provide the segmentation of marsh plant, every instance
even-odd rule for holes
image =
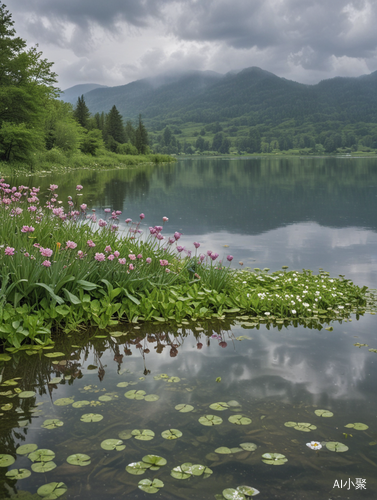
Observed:
[[[24,343],[44,345],[51,342],[51,335],[58,331],[70,332],[81,325],[105,328],[121,321],[136,323],[140,321],[169,321],[180,322],[185,319],[214,318],[223,319],[225,314],[238,313],[265,320],[312,318],[338,319],[349,316],[350,312],[365,305],[366,286],[362,290],[346,279],[331,279],[325,271],[316,276],[311,271],[293,272],[284,271],[268,274],[267,270],[231,270],[230,266],[233,256],[227,255],[224,265],[214,251],[199,252],[200,243],[194,241],[195,253],[178,244],[182,233],[176,232],[169,238],[162,233],[168,218],[164,216],[161,225],[146,228],[143,222],[145,215],[141,213],[138,221],[125,218],[125,231],[120,226],[121,211],[107,208],[98,215],[94,209],[90,211],[82,199],[83,186],[77,184],[75,192],[64,201],[59,199],[58,186],[51,184],[46,195],[41,193],[39,188],[24,186],[12,187],[0,178],[0,337],[4,344],[18,348]]]

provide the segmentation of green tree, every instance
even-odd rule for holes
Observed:
[[[54,87],[56,80],[56,74],[51,71],[52,64],[42,57],[42,53],[35,47],[26,50],[26,42],[16,35],[13,18],[4,4],[0,2],[0,159],[7,161],[14,159],[26,159],[34,151],[44,147],[44,140],[45,130],[44,125],[47,105],[50,100],[58,95],[58,89]]]
[[[90,117],[90,113],[84,99],[84,95],[80,95],[82,96],[78,98],[76,106],[74,110],[74,116],[75,118],[82,127],[87,128],[89,119]]]
[[[106,123],[105,127],[106,131],[106,138],[108,142],[110,135],[114,141],[121,144],[126,142],[125,131],[123,125],[122,117],[121,116],[115,105],[114,105],[106,116]]]
[[[135,135],[135,145],[140,155],[141,154],[145,154],[147,153],[148,145],[148,136],[147,131],[142,121],[141,116],[140,114],[139,116],[138,127],[136,128]]]

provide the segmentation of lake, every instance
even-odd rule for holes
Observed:
[[[183,322],[179,325],[152,324],[122,325],[112,328],[112,335],[95,330],[57,339],[54,348],[37,354],[21,352],[1,364],[2,384],[0,388],[0,453],[12,455],[15,463],[0,463],[0,498],[40,498],[36,490],[49,482],[63,482],[68,489],[60,498],[101,499],[150,498],[150,493],[137,488],[141,479],[157,480],[155,497],[165,499],[210,499],[227,489],[247,485],[260,490],[260,499],[375,498],[377,489],[377,401],[375,383],[377,376],[377,353],[368,349],[377,349],[376,316],[368,313],[358,319],[332,323],[333,331],[271,324],[267,321],[255,327],[250,318],[234,316],[223,321]],[[183,233],[179,243],[192,251],[194,240],[202,244],[199,250],[234,256],[232,267],[268,268],[275,272],[285,266],[296,270],[329,271],[332,277],[344,275],[358,285],[377,289],[377,158],[258,158],[181,159],[175,164],[99,172],[84,170],[67,174],[11,179],[10,183],[40,186],[43,191],[52,183],[58,184],[61,199],[74,194],[76,184],[84,185],[82,200],[101,217],[105,208],[122,210],[122,220],[146,214],[141,226],[145,232],[168,216],[163,233],[170,236],[176,231]],[[13,468],[32,470],[29,476],[19,479],[4,475]],[[39,458],[30,454],[34,448],[53,450]],[[322,449],[311,449],[306,444],[316,440]],[[262,457],[265,453],[284,455],[280,457]],[[63,354],[53,358],[47,355],[56,351]],[[199,467],[181,466],[188,463],[203,465]],[[28,392],[20,397],[15,388]],[[160,462],[149,455],[163,457]]]

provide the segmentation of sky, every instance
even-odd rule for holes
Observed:
[[[170,71],[209,70],[223,74],[252,66],[256,66],[282,77],[303,83],[314,84],[324,79],[340,76],[357,76],[377,71],[377,0],[130,0],[4,0],[5,5],[12,14],[17,34],[31,46],[38,44],[45,58],[55,63],[53,69],[58,75],[58,85],[63,90],[77,84],[92,83],[115,86]]]

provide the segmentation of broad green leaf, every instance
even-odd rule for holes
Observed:
[[[38,495],[45,499],[46,500],[54,500],[61,496],[67,491],[67,487],[64,483],[60,482],[51,482],[40,487],[37,491]]]
[[[28,457],[32,462],[46,462],[51,461],[55,458],[55,454],[52,450],[48,449],[37,449],[37,450],[29,454]]]
[[[121,451],[125,449],[127,445],[124,445],[122,440],[118,439],[108,439],[101,442],[101,447],[102,449],[111,451],[112,450]]]
[[[77,408],[81,408],[85,406],[90,405],[90,401],[86,400],[79,400],[81,401],[74,402],[72,405],[72,407]]]
[[[164,483],[158,479],[155,479],[152,481],[148,479],[143,479],[145,480],[141,480],[138,484],[138,488],[148,493],[155,493],[159,491],[163,486],[164,488]]]
[[[35,396],[36,394],[36,392],[32,391],[23,391],[18,394],[18,396],[19,398],[24,399],[30,398]]]
[[[326,443],[326,447],[329,451],[338,452],[346,452],[349,448],[345,445],[343,443],[337,442],[328,442]]]
[[[229,409],[229,405],[227,403],[223,402],[217,402],[219,403],[214,403],[209,406],[211,409],[219,411],[223,411]]]
[[[15,460],[11,455],[7,454],[0,454],[0,467],[7,467],[15,462]]]
[[[180,378],[175,376],[171,377],[166,381],[169,383],[178,383],[180,380]]]
[[[148,429],[136,429],[131,432],[131,434],[136,438],[134,439],[146,441],[151,440],[154,438],[155,434],[154,432]]]
[[[151,402],[156,401],[160,399],[160,396],[159,396],[155,394],[150,394],[144,397],[145,401],[147,401]]]
[[[356,430],[366,430],[370,427],[368,425],[361,423],[352,423],[345,425],[345,427],[350,428],[354,428]]]
[[[38,462],[34,463],[30,466],[34,473],[35,472],[40,473],[45,473],[50,471],[56,468],[57,466],[53,461],[49,461],[45,462]]]
[[[248,497],[255,496],[260,493],[257,489],[252,487],[243,485],[244,486],[241,486],[237,487],[237,490],[244,494],[244,495]]]
[[[90,414],[84,414],[82,415],[80,420],[83,422],[98,422],[102,420],[104,415],[98,414],[88,413]]]
[[[190,412],[194,410],[194,407],[190,405],[186,404],[179,404],[175,406],[175,409],[183,413]]]
[[[169,429],[167,430],[162,432],[162,434],[161,434],[163,438],[169,440],[173,440],[181,437],[182,436],[182,432],[177,429]]]
[[[90,464],[91,463],[91,459],[88,455],[84,454],[73,454],[69,456],[66,459],[69,464],[73,465],[82,466],[86,466]]]
[[[157,455],[147,455],[142,458],[143,463],[151,464],[150,465],[152,469],[150,470],[154,470],[153,468],[157,467],[158,468],[163,466],[166,465],[167,461],[166,459]]]
[[[333,413],[331,411],[322,409],[315,410],[315,412],[316,416],[324,417],[328,418],[333,416]]]
[[[283,455],[278,453],[266,453],[262,455],[262,462],[263,462],[270,465],[283,465],[286,461],[287,463],[287,458]]]
[[[69,398],[61,398],[54,401],[54,405],[59,406],[66,406],[71,404],[75,402],[74,401],[73,399],[68,397]]]
[[[249,418],[242,415],[234,415],[228,418],[229,423],[230,422],[237,425],[248,425],[252,423],[252,420]]]
[[[141,400],[144,399],[146,392],[141,390],[130,390],[124,394],[125,397],[129,399]]]
[[[17,480],[23,479],[28,477],[31,475],[31,471],[27,469],[12,469],[7,472],[6,472],[5,476],[6,476],[12,479]]]
[[[12,359],[11,356],[10,356],[6,354],[0,354],[0,361],[7,362],[5,361],[10,361]],[[16,470],[18,469],[13,469]]]
[[[222,454],[231,454],[232,452],[230,448],[226,447],[220,447],[216,449],[215,448],[215,453]]]
[[[203,425],[207,426],[220,425],[223,421],[220,417],[213,415],[205,415],[199,418],[199,422]]]
[[[257,449],[257,445],[254,443],[241,443],[240,446],[243,450],[248,451],[255,451]]]
[[[126,471],[131,474],[136,475],[140,475],[144,474],[146,470],[150,468],[150,465],[142,461],[138,462],[131,463],[127,466],[126,467]]]
[[[64,425],[62,421],[58,419],[48,419],[44,421],[41,427],[43,428],[50,429],[54,429],[60,427]]]
[[[121,382],[117,384],[117,387],[123,388],[128,386],[130,384],[127,382]]]
[[[186,473],[182,470],[180,466],[173,468],[170,475],[176,479],[181,479],[179,480],[187,479],[191,477],[191,474]]]
[[[61,352],[53,352],[51,353],[45,353],[44,356],[50,358],[55,358],[63,356],[65,356],[65,354]]]
[[[227,500],[245,500],[246,497],[239,491],[235,489],[231,488],[226,488],[228,489],[224,489],[222,493],[224,498]]]
[[[123,440],[131,439],[132,437],[132,431],[130,430],[123,430],[125,431],[121,431],[118,435],[119,438]]]
[[[19,455],[26,455],[35,451],[38,449],[38,445],[36,444],[26,444],[20,446],[16,449],[16,453]]]

